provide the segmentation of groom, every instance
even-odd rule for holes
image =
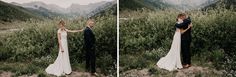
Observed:
[[[187,68],[191,66],[191,57],[190,48],[191,38],[192,40],[191,35],[191,28],[189,29],[185,32],[181,34],[181,47],[182,61],[183,59],[182,63],[184,68]],[[178,23],[175,24],[176,27],[184,30],[188,28],[188,27],[191,23],[191,21],[190,17],[186,17],[188,16],[184,13],[182,13],[178,15]]]
[[[94,25],[94,21],[90,19],[88,20],[86,25],[87,25],[85,29],[84,30],[84,40],[85,46],[86,56],[85,54],[86,60],[86,70],[89,72],[91,72],[91,74],[97,76],[96,72],[95,63],[96,58],[95,53],[95,36],[92,30],[92,29]]]

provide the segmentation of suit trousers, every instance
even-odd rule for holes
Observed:
[[[86,56],[85,54],[86,60],[86,70],[92,72],[90,73],[95,73],[96,72],[95,63],[96,58],[95,53],[95,49],[93,48],[87,48],[85,49],[86,51]]]
[[[189,40],[181,40],[181,49],[182,59],[182,63],[183,65],[190,64],[191,64],[191,58],[190,45],[191,41]]]

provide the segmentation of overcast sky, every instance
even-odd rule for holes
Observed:
[[[11,2],[24,3],[28,3],[34,1],[41,1],[47,4],[55,4],[61,7],[67,8],[68,7],[73,3],[84,5],[86,5],[90,3],[92,3],[104,1],[114,1],[112,0],[2,0],[2,1],[10,3]]]

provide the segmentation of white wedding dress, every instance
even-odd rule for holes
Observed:
[[[181,34],[180,30],[176,30],[175,34],[174,35],[171,47],[167,55],[166,56],[161,58],[157,63],[158,67],[165,69],[170,71],[178,69],[183,68],[181,62],[180,54],[181,46]]]
[[[61,52],[61,49],[59,49],[59,52],[57,57],[54,63],[49,65],[46,69],[46,71],[48,74],[52,74],[58,76],[64,75],[66,74],[70,74],[72,71],[70,63],[68,50],[67,39],[67,33],[66,31],[62,31],[60,28],[58,31],[58,33],[62,34],[61,35],[61,43],[62,47],[64,50],[64,52]]]

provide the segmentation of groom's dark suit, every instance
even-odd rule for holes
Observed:
[[[182,34],[181,35],[181,46],[182,60],[183,60],[182,63],[183,65],[187,64],[191,64],[191,59],[190,48],[191,38],[192,40],[191,33],[191,28],[187,30],[187,31]],[[177,22],[175,25],[176,27],[182,29],[187,29],[189,25],[191,22],[191,20],[189,16],[188,18],[183,20],[183,23],[178,24]]]
[[[86,27],[84,31],[84,40],[85,44],[86,58],[86,67],[87,71],[91,71],[91,73],[95,73],[96,72],[95,65],[95,59],[96,61],[95,52],[95,36],[92,31],[89,27]]]

